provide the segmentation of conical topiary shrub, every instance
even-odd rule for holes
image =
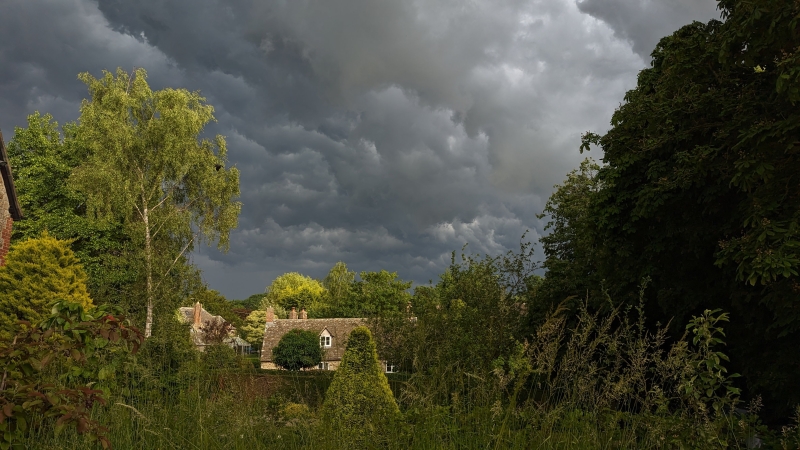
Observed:
[[[322,409],[323,423],[341,439],[341,443],[353,448],[360,448],[386,435],[386,431],[397,424],[400,414],[399,409],[377,356],[376,345],[369,330],[362,325],[352,331],[347,341],[345,353],[326,394]]]

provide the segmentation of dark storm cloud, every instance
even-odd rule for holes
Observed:
[[[713,0],[579,0],[578,5],[581,11],[596,17],[610,25],[618,36],[631,42],[634,51],[647,60],[654,47],[662,37],[669,35],[682,25],[688,24],[694,21],[706,22],[712,19],[720,19],[720,14],[716,8],[717,2]]]
[[[528,238],[535,241],[542,226],[536,216],[553,187],[583,157],[577,153],[580,132],[605,130],[611,113],[644,65],[639,48],[653,38],[646,33],[659,18],[665,34],[694,19],[706,20],[703,10],[681,4],[667,17],[663,8],[638,3],[564,0],[421,1],[327,0],[269,1],[234,0],[102,1],[12,0],[0,3],[0,16],[16,18],[0,29],[0,126],[21,126],[33,109],[53,113],[59,121],[74,120],[86,91],[75,75],[86,70],[98,77],[102,69],[145,67],[154,89],[169,86],[200,90],[215,108],[217,120],[207,132],[227,135],[230,160],[241,170],[242,214],[227,255],[203,247],[192,255],[211,286],[234,298],[261,291],[275,276],[294,269],[320,278],[339,259],[357,270],[395,269],[403,277],[423,282],[435,278],[449,262],[450,253],[468,242],[470,251],[497,254],[516,247],[526,229],[532,230]]]

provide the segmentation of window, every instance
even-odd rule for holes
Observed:
[[[386,364],[386,368],[385,372],[388,373],[395,373],[399,370],[397,370],[397,366],[391,363],[387,362]]]
[[[320,362],[318,366],[318,369],[321,370],[329,370],[329,363],[327,362]]]
[[[320,336],[320,346],[324,348],[327,348],[331,347],[331,336],[326,336],[322,335],[324,336]]]

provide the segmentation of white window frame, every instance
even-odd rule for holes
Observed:
[[[329,363],[327,362],[320,362],[318,366],[318,370],[329,370]]]
[[[397,365],[394,364],[389,362],[386,362],[385,367],[385,373],[397,373]]]
[[[319,337],[320,337],[320,346],[323,348],[330,348],[332,345],[332,337],[327,330],[326,328],[325,330],[323,330]]]

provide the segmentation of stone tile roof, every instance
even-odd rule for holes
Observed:
[[[331,347],[325,349],[323,361],[340,361],[344,353],[346,341],[350,333],[358,326],[366,325],[365,319],[359,318],[329,318],[325,319],[276,319],[272,322],[267,322],[264,335],[260,362],[272,362],[272,350],[278,343],[285,333],[295,329],[311,331],[319,335],[326,329],[331,336]]]
[[[227,322],[221,316],[213,315],[207,311],[197,302],[194,307],[180,307],[178,311],[180,317],[184,322],[193,325],[190,331],[193,343],[197,346],[202,346],[206,345],[205,338],[202,328],[212,322]],[[199,308],[199,323],[196,323],[194,318],[195,308]]]

